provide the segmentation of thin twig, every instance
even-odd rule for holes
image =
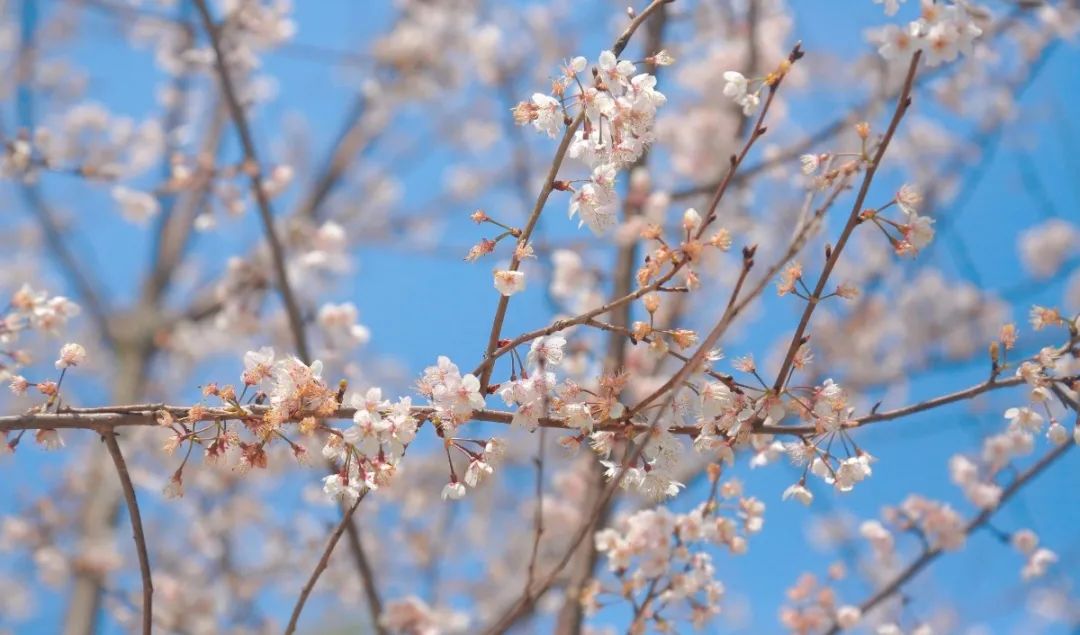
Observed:
[[[215,24],[205,0],[193,0],[214,52],[215,66],[227,104],[241,143],[252,190],[270,249],[278,287],[284,304],[299,356],[306,364],[311,361],[301,309],[288,280],[284,249],[274,225],[274,215],[263,183],[261,166],[244,109],[238,98],[234,84],[227,67],[220,35],[221,28]]]
[[[295,632],[299,618],[307,600],[321,575],[327,567],[333,551],[341,537],[346,531],[353,514],[369,491],[365,489],[357,498],[355,502],[343,513],[342,518],[331,534],[321,557],[302,589],[291,614],[288,624],[285,630],[285,635],[290,635]]]
[[[574,135],[584,120],[586,111],[582,109],[567,127],[557,149],[536,202],[518,238],[516,247],[511,259],[509,270],[516,271],[521,264],[520,251],[529,241],[550,195],[554,189],[556,178]],[[611,50],[616,57],[623,51],[634,33],[654,11],[675,0],[653,0],[642,12],[633,19],[616,41]],[[500,296],[493,320],[485,354],[485,360],[493,361],[493,355],[497,349],[509,302],[509,296]],[[482,391],[487,388],[493,368],[493,364],[482,364],[479,374]]]
[[[351,551],[363,584],[369,612],[371,619],[372,627],[377,635],[386,635],[387,631],[380,621],[380,617],[382,613],[382,602],[376,585],[375,576],[364,548],[359,528],[350,514],[346,526],[346,530]],[[346,506],[341,505],[343,514],[348,514]]]
[[[969,535],[987,523],[993,515],[997,512],[1023,487],[1071,449],[1076,444],[1069,442],[1057,447],[1045,455],[1027,470],[1019,475],[1003,490],[997,505],[991,509],[986,509],[970,520],[964,530],[965,535]],[[934,547],[925,551],[880,589],[858,606],[864,614],[900,590],[902,586],[944,553],[942,549]],[[827,635],[834,635],[840,632],[840,627],[835,623],[826,631]]]
[[[110,430],[103,434],[103,439],[113,460],[122,487],[128,510],[133,533],[133,537],[139,564],[142,587],[143,604],[142,609],[142,634],[149,635],[152,631],[153,612],[152,607],[153,587],[147,545],[138,504],[134,489],[127,466],[114,432]]]
[[[855,228],[860,222],[860,217],[866,197],[889,144],[910,104],[913,84],[922,54],[921,50],[913,54],[897,105],[885,134],[879,143],[875,155],[867,168],[847,222],[835,246],[830,252],[814,290],[807,303],[799,323],[789,345],[788,349],[773,386],[774,391],[779,392],[787,382],[797,352],[803,343],[803,338],[814,311],[821,300],[830,276]]]
[[[546,436],[545,429],[541,429],[537,436],[538,440],[537,456],[535,460],[536,474],[536,483],[535,492],[536,502],[534,516],[534,533],[530,557],[527,569],[527,576],[524,588],[525,594],[529,592],[534,579],[539,547],[544,530],[543,517],[543,482]]]

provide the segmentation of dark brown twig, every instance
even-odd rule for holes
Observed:
[[[885,134],[879,143],[874,157],[868,166],[848,219],[835,246],[830,251],[822,272],[801,317],[773,386],[774,390],[779,392],[787,382],[797,352],[804,342],[803,338],[814,311],[821,300],[830,276],[855,228],[860,222],[860,215],[871,185],[884,157],[886,150],[911,102],[911,92],[922,53],[921,49],[913,55],[897,105]]]
[[[288,280],[284,249],[274,225],[274,216],[268,196],[262,182],[262,169],[244,109],[238,98],[234,84],[227,67],[221,40],[221,27],[215,24],[205,0],[193,0],[214,52],[214,60],[222,90],[241,143],[252,190],[270,249],[278,287],[285,307],[298,354],[305,363],[311,362],[301,309]]]
[[[147,545],[138,504],[134,489],[127,466],[114,432],[110,430],[103,434],[103,439],[113,460],[122,488],[128,509],[139,566],[142,585],[143,604],[142,609],[142,634],[149,635],[152,631],[153,612],[152,607],[153,587]]]
[[[356,501],[343,512],[342,518],[331,534],[321,557],[302,589],[291,614],[288,624],[285,630],[285,635],[290,635],[295,632],[302,611],[321,574],[325,571],[335,547],[349,525],[353,514],[369,491],[365,489],[358,497]]]
[[[965,535],[969,535],[987,523],[994,514],[998,511],[1027,484],[1072,448],[1076,444],[1068,442],[1053,449],[1028,469],[1016,477],[1002,492],[999,502],[994,508],[984,510],[969,521],[964,530]],[[939,547],[926,550],[886,584],[858,606],[864,614],[897,592],[916,575],[928,566],[944,553]],[[835,623],[826,631],[827,635],[834,635],[840,632],[840,627]]]
[[[583,108],[567,127],[557,149],[536,202],[517,240],[517,246],[511,258],[509,269],[516,272],[521,263],[519,255],[520,248],[528,244],[550,195],[554,189],[557,176],[574,135],[584,120],[585,112]],[[485,354],[485,362],[478,369],[482,391],[488,385],[493,367],[494,355],[498,345],[509,302],[509,296],[500,296],[493,320]],[[641,13],[634,17],[612,47],[612,52],[617,56],[623,51],[636,30],[658,9],[675,0],[653,0]]]

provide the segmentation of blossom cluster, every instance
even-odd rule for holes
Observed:
[[[633,464],[625,465],[612,459],[614,432],[593,432],[592,439],[593,448],[602,458],[601,463],[605,468],[605,476],[609,481],[621,477],[620,486],[624,489],[637,491],[649,499],[656,500],[673,497],[683,488],[684,484],[676,480],[674,476],[684,457],[685,449],[677,437],[667,432],[645,431],[634,440],[637,447],[641,447],[640,465]]]
[[[876,36],[880,44],[878,51],[885,60],[908,60],[917,50],[925,53],[927,65],[934,66],[953,61],[961,54],[970,55],[974,42],[982,33],[982,29],[976,23],[976,18],[967,3],[944,3],[933,0],[921,0],[921,10],[919,18],[908,23],[905,27],[890,25],[883,28]],[[897,12],[898,0],[886,0],[886,14],[891,15]]]
[[[666,102],[666,97],[656,89],[656,77],[648,73],[638,73],[636,65],[627,59],[620,60],[610,49],[601,53],[590,77],[586,72],[588,61],[583,57],[576,57],[565,66],[563,74],[554,84],[554,96],[536,92],[530,102],[522,102],[514,108],[514,120],[520,124],[531,124],[538,130],[554,138],[560,129],[573,122],[564,105],[566,89],[574,85],[579,91],[572,97],[580,109],[581,124],[574,133],[567,152],[570,157],[580,159],[592,170],[586,183],[578,186],[565,185],[574,190],[570,205],[570,217],[576,216],[598,236],[616,224],[618,198],[614,188],[617,172],[637,160],[653,140],[656,110]],[[674,60],[665,51],[650,58],[657,65],[669,64]]]
[[[63,296],[51,296],[46,292],[37,290],[25,283],[11,295],[7,308],[0,319],[0,380],[6,382],[13,395],[25,395],[33,387],[46,401],[34,408],[42,413],[61,406],[60,388],[66,371],[85,362],[87,355],[86,349],[79,343],[69,342],[61,346],[54,367],[60,372],[58,378],[33,381],[24,376],[25,369],[35,361],[30,348],[22,346],[24,335],[34,330],[50,336],[58,335],[69,320],[80,313],[80,306]],[[40,429],[35,434],[36,442],[47,450],[63,447],[64,442],[55,429]],[[9,441],[6,433],[0,437],[0,453],[13,451],[21,435]]]
[[[807,573],[800,576],[794,585],[787,590],[787,598],[791,604],[780,608],[780,623],[792,633],[804,633],[819,632],[834,623],[842,629],[854,628],[862,618],[862,611],[858,606],[840,604],[835,590],[812,574]],[[829,581],[841,581],[848,575],[845,565],[838,563],[829,568]]]
[[[1004,488],[994,480],[1016,459],[1031,454],[1036,446],[1036,435],[1044,432],[1047,439],[1056,447],[1074,440],[1080,444],[1080,426],[1073,425],[1071,433],[1060,421],[1054,408],[1054,389],[1063,391],[1068,388],[1056,386],[1059,365],[1066,363],[1063,348],[1048,346],[1043,348],[1034,356],[1017,364],[1015,376],[1024,380],[1030,402],[1026,405],[1010,407],[1004,411],[1004,418],[1009,422],[1005,429],[984,439],[980,455],[974,459],[960,453],[950,457],[949,468],[951,481],[961,488],[966,498],[974,505],[982,509],[995,509],[998,505]],[[1017,327],[1008,323],[1002,330],[999,340],[993,344],[997,364],[1003,364],[1009,351],[1014,348],[1017,338]],[[1036,306],[1032,312],[1034,321],[1038,324],[1053,322],[1055,310]]]
[[[597,579],[588,588],[581,601],[588,611],[596,611],[605,595],[620,597],[643,609],[633,632],[645,632],[645,623],[653,622],[659,630],[676,619],[686,619],[699,629],[720,613],[725,586],[717,579],[712,557],[706,550],[709,545],[721,545],[736,555],[747,550],[747,536],[762,529],[764,505],[755,499],[742,497],[741,485],[735,480],[719,486],[721,501],[705,502],[686,514],[676,514],[663,507],[639,511],[619,521],[615,527],[600,530],[593,536],[597,551],[605,556],[608,569],[619,583],[611,588]],[[731,509],[733,517],[723,516],[718,510]]]
[[[859,533],[870,545],[875,561],[871,566],[876,570],[891,571],[896,561],[896,540],[894,531],[917,533],[929,549],[955,550],[962,547],[966,538],[966,525],[958,513],[946,504],[911,495],[897,508],[886,508],[883,513],[884,521],[893,526],[892,530],[879,520],[866,520],[859,527]],[[803,574],[786,593],[791,604],[782,608],[780,614],[780,622],[792,632],[802,633],[819,632],[835,627],[845,631],[857,627],[863,620],[863,610],[855,605],[843,604],[832,586],[819,580],[813,574]],[[847,577],[847,567],[842,563],[835,563],[829,569],[829,582],[838,582]],[[900,627],[886,620],[880,620],[875,633],[902,635]],[[922,624],[907,632],[929,635],[933,632],[928,625]]]
[[[783,500],[793,499],[808,505],[813,501],[813,494],[806,485],[806,475],[812,474],[839,491],[846,492],[871,475],[874,457],[858,447],[845,431],[854,421],[852,408],[846,391],[830,378],[803,397],[791,396],[786,400],[767,390],[755,398],[742,387],[733,388],[729,382],[715,381],[704,383],[699,390],[700,416],[698,423],[700,430],[693,443],[699,451],[720,450],[727,456],[732,456],[731,443],[751,443],[757,451],[750,464],[763,465],[786,454],[795,465],[804,469],[803,477],[783,493]],[[816,434],[786,443],[761,434],[749,436],[755,425],[775,426],[789,416],[789,410],[814,426]],[[820,442],[835,437],[844,438],[842,446],[848,453],[846,457],[836,456],[830,449],[833,444]],[[739,363],[743,368],[752,369],[753,361],[743,360]]]
[[[916,495],[910,495],[897,507],[886,507],[882,514],[883,518],[901,532],[913,531],[924,538],[931,549],[946,550],[958,550],[964,546],[967,536],[966,521],[950,504]],[[872,542],[880,559],[887,560],[889,555],[885,548],[885,541],[880,529],[869,521],[860,528],[861,533]]]
[[[1038,535],[1030,529],[1022,529],[1013,533],[1009,538],[1009,542],[1019,553],[1025,557],[1025,563],[1020,573],[1021,577],[1025,581],[1041,577],[1045,574],[1048,568],[1059,560],[1057,554],[1046,548],[1040,547]]]
[[[433,420],[447,435],[451,434],[456,428],[470,419],[474,411],[485,408],[484,396],[480,393],[480,380],[471,373],[462,375],[457,366],[447,356],[439,356],[436,365],[427,367],[417,385],[419,393],[428,399],[434,408]]]
[[[0,321],[0,345],[8,346],[17,342],[23,332],[32,329],[55,335],[66,325],[69,320],[80,313],[80,306],[63,296],[50,296],[47,292],[37,290],[25,283],[9,299],[9,308]],[[10,351],[9,358],[20,364],[20,360],[26,361],[30,354],[24,352]]]
[[[330,498],[340,498],[348,504],[352,504],[363,491],[376,489],[390,482],[406,449],[415,437],[419,422],[414,415],[410,397],[404,397],[393,403],[382,399],[382,390],[376,387],[368,389],[364,395],[352,394],[348,401],[355,410],[352,426],[338,434],[329,434],[322,451],[323,456],[341,466],[340,472],[324,477],[324,491]]]
[[[273,349],[266,347],[256,352],[248,352],[244,357],[245,367],[243,378],[246,385],[269,384],[268,394],[271,408],[264,416],[265,426],[260,428],[260,436],[266,438],[284,423],[310,417],[327,417],[332,415],[339,406],[335,390],[327,386],[322,377],[322,363],[317,360],[308,365],[292,355],[275,360]]]
[[[507,406],[517,406],[510,424],[523,427],[530,431],[534,430],[538,427],[541,417],[548,416],[546,410],[555,403],[560,413],[566,416],[568,422],[575,421],[575,427],[591,430],[591,421],[587,417],[587,412],[584,406],[571,404],[554,393],[556,386],[555,374],[545,369],[558,367],[563,362],[566,339],[558,334],[533,340],[526,361],[530,370],[522,370],[521,378],[512,378],[500,386],[498,393]]]

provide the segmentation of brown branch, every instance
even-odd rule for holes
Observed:
[[[299,618],[307,600],[321,575],[327,567],[334,549],[349,525],[353,514],[369,491],[365,489],[357,498],[355,502],[345,510],[339,523],[331,534],[321,557],[302,589],[291,614],[288,624],[285,630],[285,635],[290,635],[295,632]],[[203,0],[195,0],[200,3]]]
[[[544,532],[543,515],[543,496],[544,454],[546,439],[545,430],[541,429],[537,437],[538,451],[535,459],[536,475],[536,486],[535,490],[536,502],[534,516],[534,525],[533,538],[529,562],[527,568],[527,576],[524,588],[524,593],[529,593],[533,582],[541,538]]]
[[[539,219],[541,213],[554,187],[556,177],[574,134],[584,119],[584,110],[582,110],[567,128],[557,150],[533,209],[517,241],[518,248],[526,245]],[[510,296],[500,295],[488,341],[485,357],[490,360],[497,347],[510,300]],[[480,376],[481,390],[486,389],[494,365],[486,365]],[[515,248],[508,268],[515,272],[521,264],[519,249]]]
[[[521,335],[495,350],[491,349],[484,360],[473,373],[489,377],[494,362],[497,358],[523,343],[586,322],[591,319],[622,307],[647,294],[660,288],[677,274],[690,261],[685,257],[676,261],[669,271],[650,284],[643,286],[631,293],[598,308],[569,319],[559,320],[547,327]],[[702,223],[696,234],[695,238],[699,239],[716,218],[716,210],[732,181],[733,176],[755,143],[766,131],[762,124],[773,102],[774,97],[784,77],[782,73],[772,86],[755,123],[753,131],[739,154],[731,158],[731,165],[727,174],[717,188],[708,207]],[[796,44],[788,58],[789,63],[793,63],[803,56],[800,44]]]
[[[702,341],[695,353],[662,385],[639,402],[631,409],[628,418],[643,411],[647,406],[666,393],[671,393],[669,399],[673,399],[683,381],[702,365],[704,358],[726,331],[734,319],[756,294],[751,294],[739,302],[740,293],[753,264],[753,248],[744,249],[743,265],[737,281],[732,291],[722,316],[718,323]],[[758,288],[763,289],[768,282],[768,277],[763,277]]]
[[[790,344],[773,387],[778,394],[786,383],[797,352],[804,342],[803,338],[814,311],[821,300],[828,280],[856,226],[860,224],[860,216],[868,192],[890,142],[894,135],[901,120],[911,103],[911,93],[914,80],[922,54],[921,50],[913,54],[897,105],[885,134],[878,145],[876,153],[867,169],[847,222],[835,246],[830,252],[814,290],[808,301]]]
[[[555,622],[555,630],[561,635],[580,635],[585,612],[580,600],[581,591],[593,575],[599,556],[594,541],[584,540],[569,582],[564,591],[564,597]],[[611,315],[614,328],[609,334],[604,365],[604,373],[615,374],[625,365],[629,339],[616,329],[625,329],[630,324],[631,304],[625,304]],[[640,256],[639,240],[631,240],[618,248],[614,262],[612,300],[625,296],[634,290],[635,266]],[[670,12],[662,5],[645,27],[644,51],[646,55],[646,71],[659,81],[663,67],[647,60],[664,48],[664,35]],[[600,495],[605,484],[603,467],[596,461],[590,461],[587,467],[587,493],[584,501]],[[644,193],[636,193],[629,187],[623,206],[623,222],[628,223],[642,214],[645,201]],[[626,173],[631,174],[637,169],[647,167],[651,156],[650,150],[647,146]],[[598,522],[606,525],[611,512],[611,506],[607,505],[601,512]],[[533,578],[531,570],[526,589],[531,585]]]
[[[886,92],[868,99],[851,109],[854,114],[846,114],[836,118],[819,128],[807,138],[764,159],[758,163],[747,166],[737,178],[737,181],[744,181],[784,163],[795,160],[801,155],[812,150],[816,146],[827,141],[857,121],[867,118],[879,104],[895,98],[900,94],[900,90]],[[1024,10],[1031,8],[1020,5],[996,25],[983,34],[982,39],[988,41],[992,38],[1009,32],[1010,28],[1025,23],[1020,19]],[[677,189],[670,194],[673,202],[707,194],[715,189],[717,181]],[[947,65],[942,65],[921,74],[916,80],[915,87],[921,87],[933,80],[945,75],[945,71],[955,67]]]
[[[142,587],[143,602],[142,609],[142,634],[149,635],[152,631],[152,624],[153,618],[152,605],[153,587],[147,545],[138,504],[134,489],[127,466],[114,432],[110,430],[101,435],[112,458],[119,479],[122,487],[128,510],[133,533],[133,537],[139,564]]]
[[[981,394],[1002,388],[1011,387],[1023,384],[1025,380],[1021,377],[1013,377],[1001,380],[991,379],[968,388],[921,402],[883,412],[877,412],[853,420],[845,429],[852,429],[878,422],[891,420],[965,400]],[[762,431],[771,430],[775,433],[804,435],[817,433],[817,429],[812,426],[762,426]]]
[[[28,413],[20,415],[0,416],[0,432],[43,429],[87,429],[102,433],[119,428],[136,426],[159,427],[155,417],[158,412],[167,412],[175,419],[184,419],[188,424],[191,407],[159,404],[138,404],[134,405],[60,409],[60,413]],[[852,429],[879,422],[897,419],[905,416],[955,403],[994,390],[1016,386],[1024,383],[1023,378],[1013,377],[1007,379],[984,382],[965,389],[914,404],[887,411],[874,413],[854,419],[845,429]],[[197,421],[222,421],[247,417],[260,417],[267,411],[267,406],[249,406],[247,415],[240,415],[236,410],[221,408],[200,408],[202,414]],[[472,420],[510,425],[514,415],[512,412],[484,409],[473,412]],[[817,432],[814,426],[774,426],[759,426],[755,432],[763,434],[804,435]],[[539,420],[540,427],[556,429],[571,429],[564,420],[553,417],[544,417]],[[668,431],[678,435],[696,435],[701,431],[699,426],[672,426]],[[599,430],[626,431],[627,425],[616,422],[602,422],[595,427]],[[355,408],[340,408],[329,418],[346,420],[354,418]],[[422,418],[430,417],[433,411],[430,407],[419,406],[412,409],[412,415]],[[632,431],[644,432],[647,426],[631,426]]]
[[[519,252],[529,241],[550,195],[554,189],[556,178],[574,135],[586,116],[583,108],[565,130],[534,206],[518,239],[509,267],[511,271],[516,271],[521,263]],[[634,33],[647,18],[662,6],[675,0],[653,0],[642,12],[633,19],[616,41],[611,51],[617,56],[623,51]],[[484,360],[494,362],[493,355],[497,349],[510,298],[509,296],[500,296],[490,332]],[[486,389],[490,380],[493,364],[484,362],[479,369],[481,390]]]
[[[1019,475],[1003,490],[998,504],[993,508],[984,510],[969,521],[964,530],[965,535],[969,535],[987,523],[994,514],[1023,487],[1071,449],[1076,444],[1068,442],[1057,447],[1045,455],[1027,470]],[[884,586],[858,606],[864,614],[897,592],[900,588],[944,553],[940,548],[932,548],[925,551]],[[826,631],[827,635],[834,635],[840,632],[840,627],[835,623]]]
[[[344,504],[341,507],[343,514],[347,516],[346,530],[350,549],[362,581],[374,632],[378,635],[386,635],[387,631],[379,619],[382,613],[382,602],[375,581],[375,575],[364,549],[359,528]]]
[[[262,170],[246,115],[237,95],[234,84],[227,68],[221,40],[221,28],[214,23],[205,0],[193,0],[214,52],[215,66],[227,104],[241,143],[252,190],[270,249],[279,291],[286,309],[291,330],[299,356],[306,363],[311,361],[301,309],[288,280],[284,249],[274,225],[274,216],[269,199],[262,183]]]
[[[554,583],[556,579],[569,563],[583,540],[592,533],[597,522],[631,467],[639,460],[649,439],[642,439],[640,443],[625,461],[616,477],[610,481],[600,497],[595,503],[587,519],[580,525],[571,539],[567,548],[554,567],[539,581],[526,590],[513,605],[498,617],[492,625],[483,631],[483,635],[495,635],[503,633],[512,626],[523,613],[527,612]]]

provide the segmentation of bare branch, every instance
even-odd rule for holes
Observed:
[[[860,222],[860,216],[868,192],[890,142],[894,135],[901,120],[911,103],[911,93],[915,76],[921,59],[922,51],[918,50],[912,57],[896,108],[885,134],[879,143],[873,160],[867,168],[859,191],[846,224],[835,246],[830,251],[824,267],[812,294],[809,299],[789,346],[773,387],[778,393],[786,383],[796,354],[803,343],[803,337],[813,313],[824,294],[824,290],[830,276],[855,228]]]
[[[143,604],[142,609],[142,634],[149,635],[152,631],[152,623],[153,617],[152,605],[153,587],[146,540],[134,487],[129,474],[126,463],[113,430],[108,430],[102,436],[114,463],[122,488],[128,509],[139,566],[142,583]]]
[[[1066,454],[1076,444],[1068,442],[1057,447],[1045,455],[1036,463],[1016,477],[1002,492],[999,502],[994,508],[984,510],[969,521],[964,530],[965,535],[969,535],[981,527],[1026,485],[1056,461]],[[916,575],[928,566],[944,553],[940,548],[932,548],[925,551],[880,589],[858,606],[864,614],[897,592]],[[827,635],[834,635],[840,632],[840,626],[834,623],[827,631]]]
[[[363,585],[373,630],[378,635],[384,635],[388,632],[379,620],[382,613],[382,603],[375,579],[375,575],[363,546],[362,537],[357,524],[344,504],[341,511],[347,515],[346,530],[350,548]]]
[[[288,317],[298,354],[305,363],[311,361],[301,309],[288,280],[284,249],[274,225],[274,216],[268,196],[262,182],[262,169],[244,109],[238,98],[234,84],[228,70],[222,45],[220,27],[214,23],[205,0],[194,0],[214,52],[214,59],[222,90],[242,146],[252,191],[255,198],[271,253],[278,286]]]
[[[340,521],[331,534],[321,557],[307,581],[303,587],[291,614],[288,624],[285,630],[285,635],[290,635],[295,632],[302,611],[307,600],[321,575],[327,567],[331,556],[338,542],[350,524],[353,514],[369,491],[365,489],[357,498],[355,502],[345,510]]]

